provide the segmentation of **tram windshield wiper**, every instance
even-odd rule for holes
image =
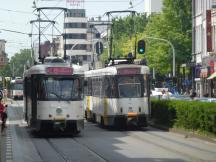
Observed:
[[[60,100],[62,100],[62,97],[57,94],[54,92],[50,92],[48,93],[53,94]]]

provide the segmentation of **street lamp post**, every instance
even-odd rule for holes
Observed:
[[[145,36],[145,38],[150,39],[163,41],[167,43],[171,46],[173,55],[173,62],[172,60],[173,64],[172,68],[173,76],[174,78],[175,76],[175,60],[176,62],[175,58],[176,54],[175,53],[175,49],[173,44],[168,40],[162,38],[158,38],[154,37]]]

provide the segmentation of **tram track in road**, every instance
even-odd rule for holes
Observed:
[[[55,145],[49,138],[48,139],[44,139],[44,143],[45,141],[49,146],[49,148],[53,148],[51,149],[55,152],[55,156],[58,156],[58,162],[74,162],[68,157],[56,146]],[[33,142],[36,149],[36,151],[39,156],[41,160],[40,162],[50,162],[48,161],[52,162],[52,160],[46,159],[48,158],[44,156],[44,152],[43,151],[45,150],[42,150],[42,146],[41,148],[36,140],[34,141]]]
[[[49,140],[51,139],[46,139],[46,140],[50,145],[56,152],[63,160],[62,162],[73,162],[70,158],[65,155],[60,149],[57,148],[59,147],[54,146],[56,145]]]
[[[128,133],[128,131],[126,132],[121,132],[122,134],[126,134],[130,136],[131,137],[136,138],[134,139],[138,140],[151,144],[155,146],[169,151],[187,158],[191,160],[188,162],[194,162],[192,161],[201,162],[215,162],[215,160],[207,160],[199,158],[197,158],[197,156],[192,155],[180,150],[172,148],[167,145],[164,145],[162,144],[162,140],[168,141],[173,144],[181,144],[181,142],[172,140],[168,140],[168,139],[160,135],[155,135],[149,132],[147,131],[149,130],[141,130],[140,132],[144,133],[150,137],[155,137],[155,140],[150,140],[150,138],[145,138],[144,136],[140,136],[136,134]],[[160,141],[161,141],[161,142],[157,142]]]
[[[102,156],[90,148],[86,145],[79,142],[76,138],[77,137],[74,137],[70,138],[44,138],[34,139],[33,142],[37,153],[41,160],[40,162],[75,162],[79,161],[92,162],[108,162],[108,160],[104,159],[103,156]],[[49,158],[49,154],[55,155],[56,159],[59,159],[54,161],[53,160]],[[50,153],[45,153],[43,149],[45,148],[49,149]]]
[[[100,162],[110,162],[106,159],[102,157],[104,156],[102,156],[98,153],[92,149],[88,146],[84,144],[79,142],[75,137],[74,139],[71,139],[87,151],[93,155],[100,159]]]

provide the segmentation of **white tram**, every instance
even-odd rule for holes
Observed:
[[[15,99],[13,100],[19,99],[23,99],[23,79],[19,77],[17,77],[13,80],[11,80],[10,87],[10,94],[11,98]]]
[[[83,75],[84,73],[80,67],[81,66],[76,66],[70,67],[64,63],[57,63],[53,64],[49,63],[50,64],[42,64],[33,66],[24,73],[24,98],[25,114],[25,118],[29,126],[38,130],[62,130],[60,131],[79,133],[84,127],[84,114],[82,104]]]
[[[87,120],[92,120],[99,123],[103,126],[115,126],[119,128],[123,126],[125,129],[128,124],[132,124],[141,127],[147,126],[147,120],[150,113],[149,96],[149,68],[143,65],[125,64],[107,67],[102,69],[92,70],[85,72],[85,79],[87,83],[85,90],[86,95],[85,104],[85,111]]]

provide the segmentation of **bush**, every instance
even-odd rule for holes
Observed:
[[[196,101],[187,101],[165,100],[152,100],[151,102],[152,114],[152,118],[155,123],[158,124],[170,127],[174,126],[183,128],[187,129],[191,129],[195,131],[202,131],[212,133],[216,135],[216,103],[207,103]]]

